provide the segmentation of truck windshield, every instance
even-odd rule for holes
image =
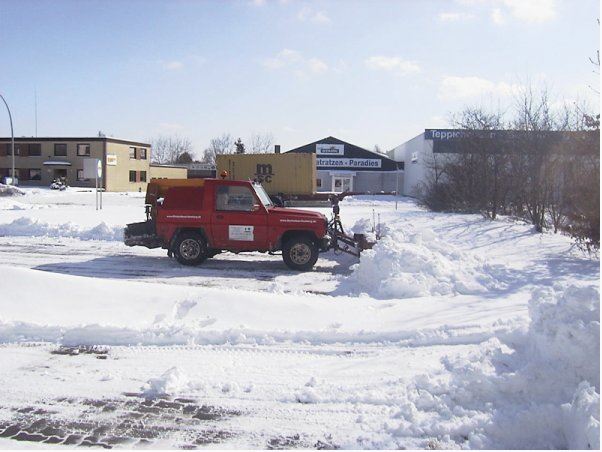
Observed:
[[[259,184],[253,184],[253,186],[257,195],[262,203],[265,207],[268,207],[273,205],[269,196],[265,191],[263,187]]]

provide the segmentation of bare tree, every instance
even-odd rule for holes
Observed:
[[[227,154],[231,154],[235,153],[236,149],[234,144],[234,140],[230,133],[224,133],[220,136],[212,139],[211,138],[209,146],[205,149],[203,157],[203,162],[208,163],[215,164],[217,155]]]
[[[251,140],[251,153],[267,153],[271,152],[274,139],[273,140],[273,135],[269,133],[263,134],[256,134],[252,135]]]
[[[191,140],[185,137],[173,136],[161,136],[150,140],[152,152],[151,157],[152,163],[163,164],[172,164],[176,163],[181,155],[185,153],[192,155],[193,153]]]

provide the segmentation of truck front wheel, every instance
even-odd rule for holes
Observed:
[[[283,260],[288,267],[294,270],[303,271],[311,270],[318,258],[318,249],[314,241],[306,237],[301,236],[289,239],[283,246]]]
[[[197,265],[203,262],[208,257],[207,250],[207,244],[204,238],[200,234],[193,232],[181,232],[174,243],[173,252],[178,262],[184,265]]]

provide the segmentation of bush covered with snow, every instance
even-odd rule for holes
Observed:
[[[364,292],[379,298],[406,298],[436,295],[471,294],[483,292],[494,280],[486,273],[483,262],[472,256],[458,250],[450,244],[441,242],[431,230],[424,230],[419,233],[390,232],[377,242],[373,249],[364,251],[360,259],[360,263],[355,265],[353,275],[345,284],[351,285],[356,291]]]
[[[0,182],[0,197],[7,196],[20,196],[25,195],[25,192],[19,188],[15,186],[2,184]]]

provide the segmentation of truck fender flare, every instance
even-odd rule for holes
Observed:
[[[303,236],[307,237],[313,241],[318,245],[318,239],[314,232],[309,230],[287,230],[279,237],[276,243],[276,249],[282,249],[283,244],[288,240],[293,237],[298,236]]]

